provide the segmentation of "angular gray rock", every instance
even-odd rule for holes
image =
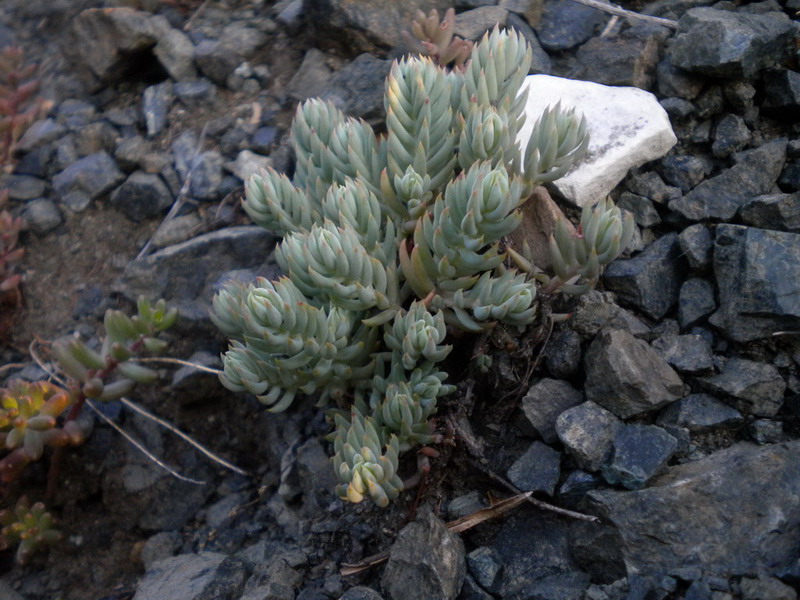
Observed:
[[[719,298],[719,309],[709,318],[712,324],[722,330],[723,334],[730,339],[741,342],[764,338],[779,330],[797,330],[800,326],[800,235],[735,225],[721,225],[717,227],[714,257],[714,269]]]
[[[171,194],[161,178],[156,174],[136,171],[119,187],[112,193],[110,198],[111,204],[120,210],[129,219],[136,222],[159,216],[162,212],[172,204],[173,199]]]
[[[712,219],[717,220],[730,220],[745,203],[754,197],[770,193],[780,174],[786,158],[786,140],[775,140],[752,150],[745,151],[736,155],[736,164],[718,175],[701,183],[684,196],[670,202],[669,208],[687,218],[695,221]]]
[[[648,326],[629,311],[614,303],[614,294],[593,290],[580,297],[570,324],[575,331],[585,338],[592,338],[603,328],[621,329],[627,331],[636,336],[646,336],[650,330]]]
[[[505,26],[508,17],[508,13],[504,8],[497,6],[483,6],[459,13],[456,17],[454,32],[455,34],[465,39],[478,41],[486,32],[494,28],[496,25]]]
[[[556,0],[545,2],[541,21],[535,28],[544,49],[548,51],[561,51],[573,48],[585,42],[596,34],[609,17],[601,11],[577,3],[563,2]]]
[[[764,417],[774,417],[783,405],[786,383],[778,371],[773,365],[737,358],[732,358],[727,361],[719,374],[709,377],[702,378],[698,380],[703,389],[718,394],[724,394],[732,398],[731,403],[739,410],[747,414]]]
[[[700,460],[669,468],[667,473],[652,480],[650,487],[639,491],[591,491],[587,493],[588,510],[610,523],[610,527],[582,524],[575,524],[576,539],[591,534],[603,537],[607,551],[580,552],[577,558],[584,569],[592,573],[626,572],[633,573],[665,573],[677,568],[694,568],[728,577],[735,574],[747,574],[764,570],[767,574],[797,562],[797,540],[800,535],[800,513],[796,509],[796,500],[800,493],[800,441],[760,447],[742,442]]]
[[[614,441],[614,448],[607,464],[603,465],[602,472],[605,479],[612,484],[618,484],[632,490],[643,488],[651,478],[664,468],[678,446],[678,441],[663,429],[654,425],[627,424],[617,432]]]
[[[284,554],[278,553],[255,565],[253,573],[246,581],[244,592],[238,600],[262,600],[266,598],[277,600],[294,600],[296,591],[302,582],[302,574],[293,567],[298,566],[293,558],[294,551]]]
[[[613,442],[617,432],[623,425],[621,421],[610,412],[593,402],[586,402],[580,405],[564,411],[558,418],[556,422],[556,430],[559,438],[567,451],[573,458],[579,467],[587,471],[597,471],[606,460],[612,450]]]
[[[713,358],[711,344],[700,335],[688,334],[686,335],[669,335],[663,336],[653,341],[652,346],[673,368],[682,373],[696,374],[709,373],[713,367]]]
[[[370,54],[365,53],[358,56],[350,63],[335,73],[330,80],[328,87],[322,97],[331,101],[347,115],[368,120],[382,120],[386,117],[383,102],[384,87],[383,83],[390,70],[391,62],[387,60],[381,60]]]
[[[796,233],[800,233],[800,192],[792,194],[775,194],[758,196],[745,203],[739,210],[739,216],[744,223],[751,226],[767,229],[771,229]]]
[[[700,393],[687,396],[666,407],[659,415],[657,421],[658,425],[683,427],[692,432],[702,432],[717,428],[736,427],[744,422],[742,414],[737,410],[710,395]]]
[[[793,24],[789,19],[779,18],[775,14],[761,15],[702,7],[689,10],[679,21],[677,33],[671,49],[671,59],[675,65],[688,71],[716,77],[751,78],[763,68],[783,61],[788,55],[794,32]]]
[[[531,386],[522,400],[522,408],[526,417],[545,443],[552,443],[558,440],[555,425],[558,416],[566,410],[580,404],[583,400],[582,394],[565,381],[545,378]]]
[[[432,600],[454,600],[459,593],[466,573],[464,545],[459,536],[450,532],[428,507],[423,507],[415,521],[405,526],[400,532],[391,548],[388,561],[381,580],[382,586],[392,600],[404,600],[417,597]]]
[[[75,162],[59,173],[53,179],[53,187],[56,194],[61,197],[74,193],[81,193],[91,201],[111,190],[125,179],[125,175],[119,170],[111,156],[104,152],[100,152],[85,157]]]
[[[683,383],[678,375],[661,356],[646,343],[621,330],[603,330],[591,344],[584,358],[586,373],[585,391],[587,399],[597,403],[621,418],[626,418],[660,408],[683,396]]]
[[[379,50],[393,47],[403,43],[402,32],[407,30],[418,9],[426,13],[436,8],[441,16],[453,4],[448,0],[407,0],[403,2],[386,2],[382,0],[307,0],[304,5],[305,12],[308,19],[322,36],[331,36],[327,39],[337,40],[349,47],[350,51],[370,52],[376,54],[380,54]]]
[[[699,223],[688,227],[681,232],[678,237],[678,241],[683,255],[687,261],[691,269],[699,271],[707,268],[711,264],[714,243],[711,232],[707,226]]]
[[[717,306],[714,295],[714,286],[706,280],[701,278],[690,278],[682,285],[679,296],[678,319],[681,329],[686,330],[696,324],[715,310]]]
[[[561,453],[545,444],[535,441],[521,457],[508,469],[507,476],[510,482],[522,491],[545,492],[552,497],[560,475]]]
[[[652,243],[642,252],[633,258],[625,260],[616,260],[607,267],[603,275],[603,281],[608,290],[615,293],[620,301],[637,309],[653,319],[659,319],[666,315],[677,302],[681,285],[686,271],[686,265],[681,255],[677,234],[672,233],[664,236]]]
[[[201,552],[197,554],[184,554],[164,559],[155,563],[139,582],[133,600],[225,600],[238,600],[246,577],[246,569],[242,561],[215,552]]]

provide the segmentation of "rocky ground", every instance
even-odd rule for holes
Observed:
[[[473,600],[795,599],[800,579],[800,344],[800,150],[797,0],[740,3],[680,0],[624,4],[629,9],[678,21],[678,30],[621,19],[567,0],[459,0],[457,32],[474,40],[497,22],[520,29],[534,48],[534,72],[649,90],[669,114],[678,142],[666,156],[634,169],[612,193],[620,205],[634,214],[639,230],[632,253],[608,267],[599,290],[580,299],[571,320],[556,327],[530,380],[527,371],[542,347],[524,335],[516,348],[492,347],[495,367],[487,379],[454,364],[449,370],[459,387],[442,410],[457,426],[453,446],[444,447],[423,487],[407,492],[387,510],[344,504],[334,497],[324,417],[310,402],[288,414],[267,414],[255,399],[227,393],[209,373],[164,370],[166,385],[137,393],[135,400],[250,474],[233,475],[158,425],[112,402],[103,411],[159,457],[205,485],[182,482],[155,466],[101,419],[86,444],[67,454],[53,510],[66,539],[22,568],[3,555],[0,597],[4,600],[311,600],[448,599]],[[262,164],[292,171],[287,131],[297,100],[319,95],[376,125],[382,118],[382,84],[414,9],[448,8],[442,0],[281,0],[178,1],[7,0],[0,9],[0,45],[19,44],[41,67],[42,93],[54,106],[23,136],[14,173],[5,179],[14,212],[26,218],[24,306],[16,312],[0,355],[9,377],[44,377],[27,352],[31,341],[76,333],[93,338],[107,307],[128,307],[139,293],[166,298],[181,308],[183,320],[171,335],[171,355],[216,367],[224,342],[207,317],[210,300],[222,279],[274,273],[271,235],[251,225],[238,206],[243,177]],[[507,484],[556,505],[600,518],[595,523],[525,505],[455,536],[442,525],[513,494]],[[37,463],[16,486],[35,499],[43,494],[45,466]],[[389,562],[343,576],[342,567],[390,549]]]

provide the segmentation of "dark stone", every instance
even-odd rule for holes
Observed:
[[[162,600],[169,598],[184,600],[235,600],[239,598],[246,576],[246,569],[241,561],[213,552],[202,552],[197,554],[185,554],[167,558],[157,562],[148,570],[138,584],[136,589],[135,600]]]
[[[340,600],[383,600],[383,597],[376,591],[370,588],[363,586],[356,586],[348,590],[341,596]]]
[[[527,21],[522,17],[512,12],[508,14],[507,22],[506,24],[508,28],[513,28],[524,36],[532,51],[532,58],[529,73],[534,74],[550,74],[553,68],[551,59],[542,47],[537,35],[529,23],[535,25],[540,22],[541,14],[541,10],[543,3],[539,0],[534,0],[529,4],[538,6],[540,10],[539,19],[532,21]]]
[[[334,74],[329,83],[328,90],[324,93],[323,98],[331,101],[347,115],[371,121],[383,121],[385,114],[383,103],[384,89],[383,83],[389,73],[391,63],[387,60],[381,60],[370,54],[362,54]]]
[[[73,132],[79,131],[91,123],[94,119],[97,111],[95,106],[91,102],[75,99],[66,99],[57,107],[57,115],[59,122],[65,124],[68,129]]]
[[[148,137],[155,137],[163,131],[167,123],[167,119],[169,110],[173,101],[173,85],[171,81],[165,81],[165,82],[152,86],[146,88],[143,94],[143,101],[142,108]]]
[[[674,188],[666,185],[657,172],[653,171],[649,171],[639,174],[634,174],[628,177],[626,181],[626,186],[628,190],[634,194],[648,198],[654,202],[659,203],[664,203],[673,198],[680,196],[680,192]]]
[[[116,207],[128,218],[133,221],[138,222],[158,216],[173,203],[173,198],[166,186],[158,175],[137,171],[132,174],[123,184],[112,193],[110,201]]]
[[[188,366],[182,366],[173,373],[171,389],[175,394],[175,398],[181,406],[188,405],[193,403],[211,400],[218,397],[221,390],[218,376],[212,373]],[[222,365],[219,355],[200,350],[194,353],[188,358],[188,362],[212,369],[220,369]]]
[[[252,574],[246,582],[243,593],[238,600],[262,600],[266,598],[273,598],[281,600],[294,600],[296,591],[302,582],[302,577],[299,571],[293,567],[299,566],[295,559],[296,552],[290,551],[286,553],[279,553],[266,557],[265,561],[256,564]]]
[[[586,374],[585,391],[587,399],[605,407],[620,418],[626,418],[659,408],[683,396],[683,383],[677,374],[660,355],[646,343],[621,330],[603,330],[591,344],[584,358]]]
[[[686,100],[692,100],[697,97],[700,93],[704,84],[703,78],[697,76],[687,72],[674,66],[668,56],[659,62],[656,69],[657,87],[659,94],[664,97],[674,97]]]
[[[275,18],[277,22],[285,28],[287,32],[293,35],[297,33],[304,22],[304,13],[303,0],[293,0],[287,4]]]
[[[250,148],[255,152],[267,155],[269,154],[273,147],[278,141],[279,132],[277,128],[273,126],[264,126],[256,130],[250,141]]]
[[[779,421],[775,421],[771,419],[757,419],[749,424],[748,431],[752,440],[760,445],[780,442],[786,440],[783,429],[783,423]]]
[[[753,100],[756,93],[756,89],[752,84],[745,80],[735,80],[724,83],[722,90],[725,98],[732,107],[740,114],[744,114],[753,107]]]
[[[769,193],[775,184],[783,166],[786,155],[786,140],[777,140],[763,145],[756,149],[736,154],[737,164],[716,176],[701,183],[682,198],[671,201],[669,205],[670,209],[679,213],[690,220],[702,220],[709,219],[728,220],[732,218],[743,204],[755,196]]]
[[[558,0],[548,0],[545,4],[541,22],[536,29],[542,47],[549,52],[567,50],[575,47],[585,42],[595,35],[603,26],[609,17],[601,11],[574,2],[562,2]]]
[[[593,402],[586,402],[580,405],[564,411],[558,418],[556,422],[556,428],[558,435],[566,450],[573,458],[580,468],[591,472],[599,470],[610,454],[616,432],[624,425],[610,412]]]
[[[694,100],[697,111],[697,116],[701,119],[707,119],[721,113],[724,107],[724,95],[721,86],[717,85],[710,85]]]
[[[590,490],[595,489],[603,485],[603,480],[598,474],[590,473],[580,470],[573,470],[567,477],[559,489],[558,493],[560,497],[568,499],[572,501],[577,500]]]
[[[713,367],[713,359],[711,346],[702,336],[692,335],[661,336],[652,343],[653,348],[674,368],[682,373],[697,374],[711,371]]]
[[[545,492],[552,497],[560,475],[561,453],[536,440],[523,455],[508,469],[507,476],[509,481],[522,491]]]
[[[422,597],[434,600],[452,600],[457,596],[466,573],[464,545],[459,536],[450,532],[428,507],[423,507],[415,521],[405,526],[400,532],[391,548],[388,561],[381,579],[382,586],[392,600],[403,600],[415,597]]]
[[[632,213],[637,224],[641,227],[647,228],[657,225],[661,222],[661,218],[650,200],[644,197],[628,192],[624,192],[620,197],[616,205],[621,209]]]
[[[558,573],[548,576],[524,586],[520,595],[513,596],[519,598],[551,598],[561,600],[581,600],[585,598],[584,594],[591,582],[589,574],[577,571]]]
[[[555,330],[545,349],[544,361],[551,375],[558,378],[565,378],[575,373],[580,366],[581,354],[581,336],[570,327],[562,327]]]
[[[35,199],[25,204],[23,216],[30,227],[39,234],[44,234],[54,229],[63,222],[63,218],[61,212],[56,204],[50,200],[42,198]]]
[[[496,578],[502,567],[502,566],[495,552],[491,547],[486,546],[482,546],[470,552],[466,557],[468,571],[483,588],[490,588],[494,583]]]
[[[209,101],[213,100],[216,94],[216,88],[209,79],[202,78],[189,81],[176,82],[173,87],[174,93],[180,101],[187,105],[192,106],[197,103]]]
[[[703,389],[713,393],[724,394],[731,398],[731,403],[741,412],[755,416],[772,417],[776,415],[783,404],[783,397],[786,386],[785,382],[776,368],[771,365],[738,358],[732,358],[727,361],[719,374],[709,377],[701,378],[697,380]]]
[[[729,156],[745,147],[750,139],[750,131],[742,118],[737,115],[731,114],[727,114],[720,119],[716,126],[714,134],[714,140],[712,144],[712,153],[719,158],[724,158]]]
[[[24,133],[17,145],[17,151],[24,153],[30,152],[35,149],[55,141],[64,135],[66,131],[65,127],[51,118],[47,118],[34,122]]]
[[[607,289],[615,293],[620,301],[633,307],[654,319],[659,319],[666,315],[677,302],[681,283],[685,275],[686,265],[682,259],[677,235],[673,233],[661,237],[645,249],[642,253],[631,259],[615,261],[607,267],[603,275],[603,281]]]
[[[717,307],[714,295],[714,286],[705,279],[697,278],[690,278],[682,285],[679,296],[678,319],[681,329],[686,330],[695,325],[714,311]]]
[[[613,294],[593,290],[579,297],[578,304],[574,311],[573,318],[570,323],[575,332],[586,338],[592,338],[597,335],[599,331],[605,328],[612,328],[625,330],[636,336],[644,336],[650,333],[650,328],[629,311],[615,304]]]
[[[687,396],[666,407],[660,414],[657,420],[658,424],[664,426],[671,425],[685,428],[694,433],[700,433],[719,428],[734,428],[740,426],[744,421],[742,414],[735,409],[712,396],[705,394],[700,393]]]
[[[158,562],[174,555],[179,549],[182,542],[180,534],[176,532],[160,532],[147,539],[141,553],[141,559],[146,571],[148,571]]]
[[[476,490],[457,497],[451,500],[447,507],[447,511],[448,517],[452,520],[461,518],[483,509],[486,507],[482,494]]]
[[[125,175],[118,169],[113,159],[105,152],[90,155],[75,162],[58,174],[53,179],[53,187],[56,194],[62,198],[68,194],[78,192],[86,196],[91,201],[108,192],[125,179]]]
[[[21,175],[29,175],[34,177],[43,178],[51,174],[50,169],[52,167],[51,163],[54,150],[52,146],[48,145],[44,145],[38,147],[23,155],[17,163],[14,169],[14,173]]]
[[[498,6],[482,6],[456,14],[454,29],[454,34],[468,40],[478,41],[486,32],[491,30],[496,24],[505,27],[508,13],[505,9]]]
[[[778,180],[778,185],[782,191],[789,192],[796,192],[800,191],[800,162],[794,161],[795,162],[788,163],[783,170]]]
[[[549,597],[558,598],[558,596],[539,596],[534,593],[528,594],[527,590],[540,584],[551,576],[574,574],[576,570],[569,552],[567,532],[567,524],[564,520],[541,511],[525,507],[517,510],[508,518],[492,544],[493,548],[503,567],[494,584],[489,590],[497,598],[526,598]]]
[[[649,425],[629,424],[620,429],[614,439],[614,449],[608,463],[603,465],[602,472],[606,481],[613,485],[621,485],[631,490],[642,489],[652,477],[664,468],[679,444],[676,439],[660,427]]]
[[[8,190],[8,197],[12,200],[21,200],[19,201],[31,200],[43,196],[47,185],[46,181],[29,175],[10,175],[4,181],[6,189]]]
[[[494,597],[484,590],[468,572],[464,580],[461,590],[456,600],[493,600]]]
[[[401,32],[408,30],[417,10],[421,10],[426,14],[435,7],[441,16],[453,3],[449,0],[409,0],[399,3],[387,3],[382,0],[308,0],[303,4],[308,22],[313,24],[317,34],[317,39],[335,40],[340,47],[346,47],[352,52],[368,52],[379,54],[383,50],[403,44],[404,40]]]
[[[734,225],[721,225],[717,228],[714,258],[714,267],[719,297],[719,310],[711,316],[710,322],[722,330],[725,336],[736,341],[747,341],[768,337],[778,330],[797,330],[800,326],[800,235],[796,234]]]
[[[670,573],[673,569],[694,567],[707,573],[736,574],[757,572],[763,569],[770,572],[797,562],[797,540],[800,535],[800,513],[796,509],[796,500],[800,493],[800,441],[760,447],[742,442],[700,460],[669,468],[667,473],[652,480],[649,488],[637,491],[598,490],[587,492],[588,510],[612,526],[605,541],[615,549],[595,557],[585,552],[580,554],[580,566],[589,572],[627,570],[640,573]],[[598,525],[576,525],[597,530]]]
[[[578,48],[576,55],[578,72],[581,79],[612,86],[632,86],[647,90],[653,87],[660,48],[664,37],[661,31],[653,27],[638,25],[625,30],[616,36],[594,37]]]
[[[742,600],[796,600],[797,596],[797,592],[792,588],[783,583],[775,577],[761,576],[757,578],[743,577],[740,582],[741,596]]]
[[[796,233],[800,232],[800,192],[792,194],[775,194],[756,197],[743,205],[739,212],[739,216],[744,223],[756,227]]]
[[[545,443],[552,443],[558,440],[555,425],[557,417],[566,410],[583,402],[582,394],[565,381],[550,379],[543,379],[531,386],[522,400],[522,408],[526,417]]]
[[[118,144],[114,154],[114,157],[121,168],[127,171],[133,171],[142,166],[146,155],[152,152],[152,146],[141,136],[137,135],[123,140]]]
[[[321,96],[328,91],[333,74],[328,62],[328,58],[326,54],[315,48],[308,48],[301,64],[286,87],[286,93],[293,99],[302,101],[308,98]]]
[[[203,75],[218,85],[225,86],[228,78],[242,61],[241,57],[236,53],[234,49],[227,45],[215,40],[203,40],[195,47],[195,62]]]
[[[670,50],[672,61],[675,65],[688,71],[716,77],[741,78],[750,78],[765,67],[782,62],[788,57],[789,47],[794,36],[794,28],[791,20],[769,15],[753,15],[710,8],[696,8],[689,11],[680,19],[676,36]]]
[[[104,151],[109,153],[113,153],[119,140],[119,135],[117,129],[109,123],[105,121],[96,121],[81,128],[76,134],[76,150],[80,156],[85,156]]]
[[[662,158],[659,162],[657,167],[659,172],[663,178],[669,185],[677,187],[685,194],[693,188],[703,180],[708,172],[706,162],[700,158],[692,155],[673,155]]]
[[[200,153],[192,162],[191,170],[189,175],[190,179],[189,192],[192,197],[203,200],[215,200],[219,195],[219,190],[223,180],[222,166],[223,160],[220,153],[212,150]]]
[[[763,76],[764,88],[764,100],[760,107],[763,111],[774,114],[776,118],[795,119],[800,113],[800,73],[789,69],[782,68],[766,71]]]
[[[681,232],[678,237],[678,242],[683,255],[687,261],[692,270],[699,271],[705,270],[711,263],[713,255],[714,241],[712,237],[710,229],[706,226],[701,224],[695,224],[688,227]]]
[[[688,117],[696,112],[696,106],[689,101],[680,98],[670,97],[659,101],[660,104],[673,121],[680,121]]]

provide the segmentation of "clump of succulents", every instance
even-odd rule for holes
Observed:
[[[398,473],[399,455],[408,449],[442,440],[432,420],[440,398],[454,390],[441,366],[451,350],[446,338],[449,328],[481,333],[499,323],[520,328],[536,321],[539,287],[577,293],[594,285],[601,267],[614,259],[629,241],[633,223],[609,203],[588,211],[577,234],[558,228],[553,239],[555,275],[548,280],[522,251],[509,253],[504,240],[521,223],[521,208],[535,186],[562,177],[582,156],[588,143],[585,119],[571,110],[552,106],[537,122],[524,154],[517,142],[528,92],[519,93],[531,61],[531,50],[519,33],[496,29],[473,48],[463,70],[448,71],[424,56],[395,61],[385,86],[386,135],[377,137],[367,123],[347,117],[331,104],[313,99],[299,105],[291,131],[298,164],[292,179],[269,168],[247,182],[244,208],[256,223],[283,236],[275,257],[285,276],[273,282],[261,277],[248,286],[232,282],[214,297],[212,320],[233,341],[224,356],[223,384],[231,390],[251,392],[272,411],[286,410],[298,395],[318,394],[320,406],[332,402],[334,467],[340,479],[337,495],[355,503],[367,497],[383,507],[404,488]]]
[[[31,505],[25,496],[19,498],[14,508],[0,510],[0,549],[5,549],[17,545],[16,560],[19,564],[25,564],[34,553],[39,549],[62,540],[62,533],[54,528],[54,520],[52,516],[46,509],[45,505],[40,502]]]
[[[46,447],[59,448],[83,444],[87,434],[77,419],[84,404],[88,401],[112,401],[130,393],[138,383],[152,383],[158,376],[158,372],[137,362],[135,358],[146,352],[162,354],[168,343],[157,336],[176,322],[177,309],[168,308],[162,299],[153,305],[144,297],[137,302],[137,314],[131,317],[118,310],[107,310],[104,320],[106,334],[97,351],[76,337],[54,341],[52,352],[55,363],[66,380],[62,386],[44,380],[32,382],[17,380],[0,389],[0,487],[17,479],[28,464],[43,457]],[[0,511],[0,550],[18,543],[17,560],[23,563],[37,547],[51,543],[58,538],[58,533],[52,530],[52,518],[40,502],[30,507],[25,499],[20,499],[15,508]]]
[[[455,12],[454,8],[449,8],[441,19],[437,10],[433,8],[427,16],[422,10],[417,10],[411,25],[412,34],[419,41],[415,44],[411,36],[406,36],[410,46],[421,46],[420,53],[430,56],[440,66],[452,65],[455,69],[463,69],[466,62],[470,57],[473,46],[473,42],[454,35],[455,25]]]

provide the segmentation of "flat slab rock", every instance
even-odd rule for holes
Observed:
[[[699,567],[706,573],[726,576],[764,571],[770,573],[797,561],[797,540],[800,535],[800,513],[797,509],[797,498],[800,493],[800,441],[758,447],[748,443],[740,443],[701,460],[670,468],[667,473],[654,479],[649,488],[634,492],[592,491],[587,494],[593,512],[611,524],[616,533],[617,560],[623,562],[628,573],[664,573],[679,567]],[[583,568],[592,571],[592,565],[584,563]],[[601,556],[597,555],[592,560],[601,561]]]
[[[564,177],[552,184],[566,199],[579,206],[594,203],[607,196],[632,168],[664,156],[677,141],[666,112],[660,105],[654,95],[640,89],[631,87],[612,87],[584,81],[571,80],[545,75],[530,75],[522,86],[530,90],[525,110],[527,120],[517,137],[524,151],[536,121],[545,108],[560,101],[563,106],[574,107],[587,118],[590,140],[587,156]]]

